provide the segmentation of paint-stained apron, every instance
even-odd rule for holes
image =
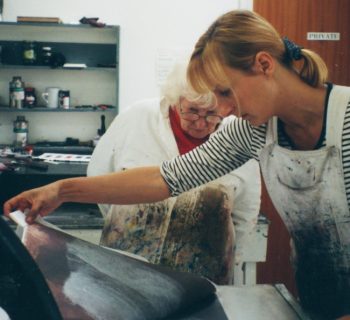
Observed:
[[[295,276],[300,300],[304,308],[319,319],[334,319],[339,316],[350,312],[350,218],[344,183],[341,151],[342,135],[344,116],[350,97],[350,88],[335,86],[330,93],[327,116],[326,146],[318,150],[306,151],[296,151],[283,148],[278,145],[277,130],[277,118],[272,119],[268,125],[266,144],[260,155],[261,168],[268,192],[276,208],[287,227],[292,238],[293,263],[295,268]]]

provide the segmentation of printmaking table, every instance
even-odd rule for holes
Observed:
[[[9,313],[15,319],[28,319],[30,312],[37,314],[40,309],[41,318],[36,316],[38,320],[54,319],[109,320],[121,319],[126,320],[153,319],[182,320],[225,320],[229,319],[250,320],[281,319],[286,320],[309,319],[283,285],[227,286],[213,286],[208,280],[191,274],[178,272],[129,257],[110,249],[106,249],[74,237],[57,229],[43,220],[39,223],[29,226],[24,223],[24,214],[20,213],[21,220],[15,220],[23,227],[22,242],[4,220],[0,218],[0,252],[3,259],[0,270],[0,309]],[[22,302],[22,308],[18,308],[18,301]]]
[[[218,296],[229,319],[260,320],[282,319],[284,320],[305,319],[309,319],[294,298],[288,291],[284,285],[279,284],[277,285],[261,285],[236,287],[220,286],[218,289]]]
[[[281,284],[272,285],[264,284],[266,285],[242,286],[217,286],[217,299],[199,307],[186,314],[171,318],[171,320],[205,320],[209,319],[222,320],[276,320],[311,320],[301,308],[299,304],[288,291],[285,286]]]

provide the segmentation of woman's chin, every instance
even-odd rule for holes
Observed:
[[[267,122],[264,122],[260,119],[255,118],[251,117],[244,117],[246,118],[241,118],[246,121],[250,124],[250,125],[254,127],[258,127],[262,125]]]
[[[198,139],[202,139],[207,137],[210,133],[206,132],[190,132],[189,135],[193,138]]]

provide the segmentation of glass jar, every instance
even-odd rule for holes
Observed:
[[[63,109],[69,109],[70,107],[70,91],[68,90],[60,90],[58,94],[59,98],[59,107]]]
[[[23,108],[25,95],[24,91],[24,87],[25,85],[20,76],[14,76],[12,80],[9,84],[9,103],[10,107],[19,109]]]
[[[35,88],[31,87],[26,87],[25,90],[24,107],[28,108],[32,108],[36,106],[36,99]]]
[[[15,133],[14,146],[19,147],[24,147],[27,145],[28,137],[28,122],[25,118],[24,116],[17,116],[17,118],[14,122],[13,132]]]

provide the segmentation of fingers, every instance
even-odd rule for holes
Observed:
[[[37,202],[38,203],[34,203],[32,207],[26,214],[26,222],[29,224],[35,223],[34,222],[38,215],[44,216],[45,214],[43,209],[42,208],[42,204]]]
[[[19,210],[26,213],[26,222],[30,224],[33,223],[37,216],[40,212],[41,203],[38,201],[34,200],[30,193],[28,192],[24,192],[12,198],[5,202],[3,207],[4,213],[7,217],[12,212],[16,210]]]
[[[47,215],[55,209],[61,204],[57,196],[57,191],[53,184],[46,186],[26,191],[20,194],[5,202],[4,207],[4,214],[8,216],[11,212],[17,210],[26,211],[26,222],[29,224],[33,223],[37,216],[39,215],[43,216]]]
[[[16,210],[19,210],[25,213],[26,217],[26,219],[25,219],[28,224],[32,224],[35,220],[38,215],[44,215],[40,213],[44,210],[41,209],[42,204],[39,202],[33,202],[29,201],[21,194],[7,201],[4,205],[4,213],[7,217],[12,212]]]
[[[23,211],[28,208],[29,208],[30,210],[31,206],[30,202],[26,200],[27,199],[21,197],[21,195],[19,195],[17,196],[12,198],[4,203],[3,210],[5,215],[8,216],[9,216],[10,213],[16,210],[20,210]]]
[[[29,224],[33,224],[35,220],[38,215],[38,213],[34,212],[31,210],[29,211],[27,211],[26,214],[25,221]]]

